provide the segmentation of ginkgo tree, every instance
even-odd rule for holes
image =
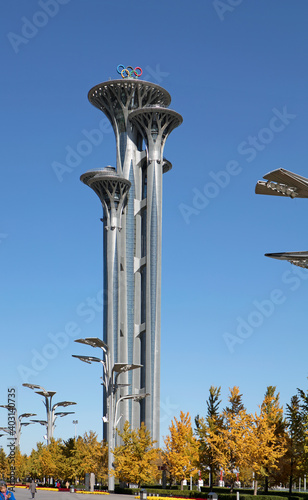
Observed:
[[[250,452],[247,438],[252,431],[253,418],[246,410],[242,402],[242,396],[239,392],[239,388],[235,386],[230,391],[229,402],[230,406],[226,407],[223,412],[214,418],[214,423],[219,421],[219,426],[208,426],[207,431],[207,442],[212,451],[212,456],[217,469],[223,470],[225,478],[231,486],[231,491],[237,477],[238,471],[249,466],[250,458]]]
[[[11,463],[15,469],[15,480],[18,482],[23,478],[27,476],[28,474],[28,458],[26,454],[21,454],[19,447],[18,446],[15,450],[15,458],[13,463]]]
[[[24,471],[28,472],[24,475],[38,478],[49,477],[56,477],[63,480],[70,480],[83,479],[86,473],[93,472],[98,480],[105,481],[108,473],[107,460],[107,444],[103,441],[99,443],[96,433],[91,431],[85,433],[83,437],[79,436],[76,440],[72,438],[65,442],[60,439],[56,440],[52,439],[48,446],[38,442],[36,450],[33,449],[27,461],[27,465]]]
[[[62,477],[62,455],[60,447],[61,439],[56,440],[52,438],[50,443],[48,446],[44,446],[40,447],[39,460],[41,468],[41,474],[45,477]]]
[[[97,435],[93,430],[85,433],[83,437],[79,436],[76,442],[76,449],[73,458],[73,464],[75,468],[75,473],[77,477],[84,477],[85,473],[94,473],[96,477],[106,481],[108,473],[108,449],[105,442],[98,442]]]
[[[257,495],[257,481],[259,477],[267,479],[270,472],[278,467],[279,459],[285,455],[287,448],[285,425],[283,419],[283,411],[279,401],[279,395],[275,394],[276,387],[268,386],[264,399],[260,407],[260,413],[254,415],[252,431],[249,436],[250,460],[252,469],[255,475],[254,490],[254,494]]]
[[[266,478],[271,470],[277,468],[279,459],[286,453],[286,441],[281,408],[279,402],[279,395],[275,395],[275,387],[268,386],[263,402],[260,406],[260,414],[248,414],[242,402],[242,397],[238,387],[233,387],[230,391],[229,401],[230,405],[224,409],[220,417],[223,422],[217,433],[208,428],[207,442],[214,451],[213,455],[217,466],[222,468],[227,480],[233,488],[237,472],[242,470],[246,471],[251,470],[255,476],[255,491],[256,495],[258,478]]]
[[[156,441],[152,440],[150,432],[143,422],[140,428],[131,430],[128,420],[124,425],[123,432],[118,432],[123,444],[114,448],[113,452],[114,458],[114,465],[115,469],[113,473],[120,481],[128,483],[133,483],[139,486],[144,482],[149,483],[153,482],[157,480],[158,472],[158,463],[160,451],[156,446]]]
[[[164,439],[165,447],[163,458],[164,462],[169,472],[170,476],[176,480],[181,482],[192,475],[196,474],[198,470],[199,456],[199,442],[193,434],[191,423],[191,419],[189,413],[181,412],[179,421],[174,416],[174,421],[172,421],[169,430],[170,434]]]
[[[10,473],[10,467],[8,459],[2,447],[0,447],[0,475],[3,479],[3,477],[8,477]]]

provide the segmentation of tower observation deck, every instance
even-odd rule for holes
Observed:
[[[133,363],[142,365],[141,369],[129,371],[120,375],[121,383],[118,399],[131,394],[150,395],[138,401],[123,398],[120,403],[120,429],[128,419],[132,428],[138,428],[143,421],[151,433],[152,438],[159,443],[160,431],[160,381],[161,285],[162,211],[162,194],[163,174],[171,169],[171,163],[164,158],[163,153],[166,140],[171,131],[182,123],[182,116],[168,108],[171,98],[168,92],[158,85],[135,78],[127,71],[124,79],[110,80],[93,87],[88,94],[89,101],[106,115],[110,121],[116,137],[116,171],[109,167],[84,173],[80,179],[95,191],[102,202],[104,213],[104,291],[109,301],[105,306],[103,339],[108,345],[112,363]]]

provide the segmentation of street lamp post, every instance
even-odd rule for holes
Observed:
[[[5,427],[0,427],[0,431],[3,432],[10,434],[10,432],[9,428]]]
[[[18,416],[17,415],[17,411],[15,416],[16,428],[16,446],[20,447],[20,443],[21,427],[23,426],[27,426],[32,424],[34,422],[21,422],[22,417],[23,418],[27,418],[32,416],[36,416],[36,414],[30,413],[25,413]]]
[[[103,349],[104,359],[91,356],[87,356],[71,355],[83,361],[90,364],[93,362],[100,362],[103,366],[104,373],[103,382],[106,391],[107,409],[107,415],[103,417],[104,423],[107,423],[108,447],[108,492],[114,492],[114,475],[113,452],[116,426],[119,420],[116,422],[117,410],[119,402],[126,399],[132,399],[137,401],[147,396],[147,394],[137,394],[120,397],[118,401],[116,401],[116,393],[119,386],[126,386],[129,384],[119,384],[118,379],[119,375],[128,371],[139,368],[143,365],[138,364],[116,363],[111,367],[110,351],[108,346],[105,342],[98,338],[88,338],[84,339],[77,339],[76,342]]]
[[[255,193],[258,194],[266,195],[283,196],[293,198],[308,198],[308,179],[290,171],[280,168],[268,173],[263,177],[267,181],[258,181],[255,188]]]
[[[78,420],[73,420],[72,423],[74,424],[75,428],[75,442],[77,438],[77,436],[76,427],[78,423]]]
[[[116,401],[115,408],[114,416],[113,435],[113,446],[115,443],[115,434],[117,426],[122,416],[121,414],[118,419],[117,416],[118,406],[121,401],[126,400],[132,399],[134,401],[139,402],[150,394],[146,393],[144,394],[136,395],[138,394],[125,395],[121,397]]]
[[[46,409],[47,420],[31,420],[31,422],[40,424],[46,426],[47,434],[47,445],[49,445],[54,431],[55,425],[55,421],[57,417],[61,417],[75,413],[73,412],[54,412],[59,407],[65,407],[71,405],[75,405],[75,402],[65,401],[60,402],[52,405],[52,397],[57,393],[53,391],[48,391],[41,386],[25,383],[22,385],[34,390],[39,389],[36,393],[44,397],[45,401],[43,401]]]
[[[9,411],[13,412],[14,414],[15,428],[15,446],[18,447],[20,446],[20,442],[21,428],[22,426],[26,426],[30,425],[35,422],[24,422],[20,421],[24,418],[27,418],[32,416],[36,416],[36,414],[30,413],[25,413],[18,416],[17,412],[17,408],[14,407],[10,405],[0,405],[0,407],[5,408]]]
[[[10,434],[10,430],[9,429],[4,427],[0,427],[0,437],[2,437],[6,435],[7,434],[5,433]],[[2,447],[3,446],[0,446],[0,450]]]
[[[255,194],[270,195],[294,198],[308,198],[308,179],[290,171],[281,168],[270,172],[263,177],[267,181],[258,181],[255,190]],[[265,256],[280,260],[286,260],[292,264],[308,270],[308,251],[303,251],[301,252],[290,252],[270,253],[266,253]]]

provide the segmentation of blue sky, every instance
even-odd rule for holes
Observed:
[[[77,434],[93,429],[101,439],[102,395],[100,366],[82,364],[70,354],[98,354],[91,348],[73,343],[75,337],[102,336],[101,292],[103,279],[101,207],[93,192],[79,181],[80,175],[89,169],[115,164],[115,139],[105,117],[87,101],[87,92],[97,83],[117,78],[117,64],[141,66],[145,78],[165,88],[172,96],[171,108],[183,115],[184,123],[169,136],[164,153],[174,166],[164,177],[163,230],[161,390],[161,435],[166,436],[172,418],[182,411],[205,415],[209,386],[222,386],[223,407],[227,402],[228,388],[238,384],[248,411],[256,412],[268,385],[276,385],[284,406],[299,387],[307,391],[307,313],[308,273],[289,264],[264,258],[266,252],[307,250],[306,219],[307,201],[254,195],[255,183],[269,171],[281,167],[308,177],[307,25],[308,3],[304,0],[208,0],[198,1],[90,0],[11,0],[0,5],[1,57],[1,193],[0,197],[1,335],[2,360],[0,404],[6,404],[8,387],[17,388],[18,413],[33,412],[44,418],[44,408],[39,396],[22,386],[24,380],[57,392],[53,402],[66,400],[77,401],[76,414],[58,420],[54,436],[66,439],[74,435],[73,419],[78,419]],[[34,424],[22,430],[21,449],[28,454],[37,441],[43,440],[43,427]],[[85,145],[88,134],[100,128],[99,144]],[[0,409],[0,426],[6,426],[6,409]],[[67,166],[59,175],[59,164]]]

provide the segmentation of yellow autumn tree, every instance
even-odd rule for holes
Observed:
[[[22,455],[18,446],[15,450],[15,459],[14,463],[15,469],[15,479],[18,483],[18,481],[22,481],[29,475],[28,466],[28,458],[26,454]]]
[[[66,441],[62,441],[64,442],[60,444],[62,456],[62,480],[66,482],[68,479],[71,484],[76,477],[75,470],[76,472],[76,441],[74,438],[70,438]]]
[[[239,392],[239,388],[236,386],[230,389],[230,393],[229,400],[230,406],[225,408],[221,414],[215,418],[219,420],[219,426],[213,429],[209,425],[207,439],[208,445],[211,449],[216,467],[223,470],[225,479],[231,484],[231,491],[239,471],[248,468],[250,464],[249,436],[252,432],[253,428],[253,416],[248,414],[242,402],[242,396]]]
[[[3,477],[7,479],[10,477],[10,467],[9,462],[5,453],[2,447],[0,449],[0,477],[3,478]]]
[[[194,437],[189,412],[186,414],[181,411],[179,421],[174,416],[174,420],[169,428],[170,434],[165,439],[164,461],[169,471],[171,478],[181,481],[198,472],[199,452],[199,445],[198,440]]]
[[[258,477],[266,478],[271,470],[277,468],[278,461],[286,452],[286,443],[282,419],[282,409],[279,404],[279,398],[275,393],[275,388],[270,386],[267,390],[264,400],[260,408],[260,414],[251,415],[247,413],[242,403],[238,386],[230,389],[229,406],[222,413],[223,424],[217,433],[213,433],[210,429],[207,438],[208,443],[214,451],[216,465],[223,469],[225,477],[233,488],[237,471],[252,471],[255,475],[255,493],[256,495]]]
[[[254,494],[257,494],[257,479],[261,477],[265,479],[269,476],[270,471],[278,467],[279,460],[287,452],[287,438],[283,421],[283,411],[279,403],[279,395],[274,394],[276,387],[268,386],[264,399],[260,407],[260,413],[255,415],[253,421],[253,431],[249,436],[249,443],[251,466],[255,474],[255,489]]]
[[[41,464],[41,471],[43,476],[57,478],[61,479],[63,475],[63,460],[61,448],[60,446],[62,442],[61,439],[56,440],[52,438],[50,444],[47,446],[43,446],[40,450],[39,456],[39,460]]]
[[[29,457],[28,458],[28,472],[29,476],[42,479],[43,475],[42,468],[42,464],[40,458],[44,445],[42,442],[38,442],[36,446],[36,450],[32,449],[32,450]]]
[[[76,477],[84,477],[85,473],[89,473],[93,472],[96,476],[104,481],[106,480],[108,474],[107,455],[107,448],[106,443],[97,441],[97,434],[90,430],[88,434],[87,431],[82,438],[80,435],[76,441],[76,449],[71,459],[71,464]]]
[[[56,477],[60,479],[63,477],[63,456],[61,448],[62,440],[60,439],[52,439],[48,446],[38,441],[36,450],[32,449],[30,456],[28,457],[26,469],[29,476],[42,479],[45,477]]]
[[[150,432],[142,422],[140,429],[131,430],[128,420],[124,425],[123,432],[118,432],[123,444],[115,448],[113,453],[114,457],[114,463],[115,469],[114,474],[121,481],[140,485],[145,482],[150,483],[156,480],[158,472],[159,449],[155,447],[156,441],[152,441]]]

